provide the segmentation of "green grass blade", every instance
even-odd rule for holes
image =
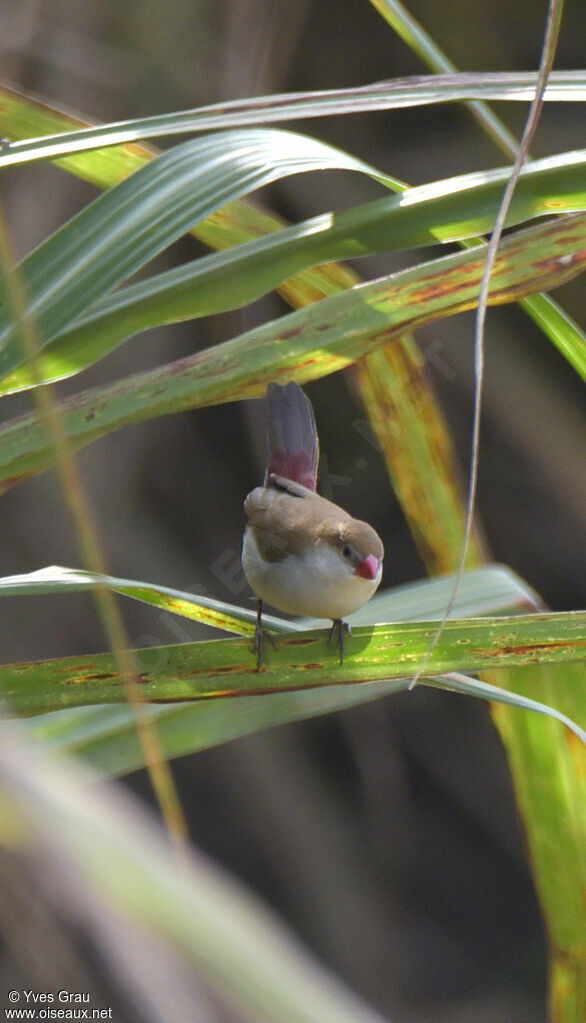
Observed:
[[[347,686],[328,686],[323,688],[265,695],[239,697],[237,701],[213,698],[189,703],[172,703],[164,706],[148,705],[144,710],[156,723],[157,731],[167,758],[174,758],[211,748],[270,727],[303,720],[349,708],[406,689],[410,683],[404,679],[389,682]],[[103,773],[118,776],[144,767],[144,754],[137,740],[134,721],[127,707],[120,704],[77,708],[44,714],[27,720],[26,725],[34,736],[48,743],[55,751],[80,755]]]
[[[192,233],[212,248],[222,249],[261,237],[285,226],[280,218],[252,207],[244,201],[236,200],[210,218],[193,227]],[[26,139],[36,135],[55,134],[87,127],[86,123],[6,88],[0,90],[0,133],[16,140]],[[72,155],[55,162],[65,169],[103,188],[113,185],[156,155],[152,149],[134,143]],[[584,351],[586,346],[584,334],[547,295],[535,295],[523,300],[523,306],[566,356],[578,371],[586,375]],[[357,276],[341,265],[330,264],[299,273],[279,286],[280,293],[295,308],[358,283]],[[57,367],[57,372],[67,371],[67,367]]]
[[[494,705],[519,708],[525,710],[530,710],[547,717],[568,728],[581,743],[586,747],[586,730],[579,725],[577,721],[568,717],[554,706],[497,686],[493,684],[456,673],[452,673],[438,679],[427,679],[425,684],[445,690],[472,696],[489,701]],[[586,719],[581,707],[576,717],[582,720],[586,727]]]
[[[253,635],[257,612],[202,596],[195,596],[190,593],[152,584],[107,576],[100,576],[88,571],[51,566],[34,572],[0,578],[0,597],[52,595],[93,590],[98,583],[120,594],[148,604],[152,607],[240,635]],[[296,627],[281,619],[268,616],[267,623],[277,631],[293,631]]]
[[[236,714],[233,703],[224,699],[146,707],[145,712],[155,718],[158,732],[167,758],[176,757],[212,747],[265,728],[343,709],[404,689],[408,684],[407,679],[386,683],[362,684],[358,686],[329,686],[317,689],[271,694],[269,701],[263,696],[239,697]],[[136,737],[134,718],[125,705],[79,707],[40,715],[29,723],[33,734],[50,744],[55,751],[80,753],[103,772],[118,775],[144,766],[144,754]],[[504,566],[493,565],[464,574],[453,613],[455,617],[535,609],[538,600],[531,588]],[[441,614],[452,585],[452,577],[411,583],[380,594],[352,616],[353,625],[383,621],[432,620]],[[87,573],[53,567],[18,577],[0,579],[0,596],[48,595],[83,590],[91,583],[92,577]],[[106,583],[120,592],[173,613],[201,619],[193,602],[204,600],[188,593],[126,580],[110,579]],[[249,621],[250,614],[220,602],[210,602],[220,614],[236,614]],[[279,624],[299,628],[311,628],[311,622],[287,623],[265,616],[266,623],[273,629]]]
[[[58,137],[32,140],[7,146],[0,154],[0,166],[12,166],[40,159],[53,159],[90,150],[173,135],[327,116],[359,113],[465,100],[486,100],[529,101],[534,94],[536,73],[485,72],[466,73],[415,77],[338,90],[247,98],[201,108],[136,120],[119,122]],[[586,73],[582,71],[558,71],[551,75],[545,95],[545,101],[586,102]]]
[[[417,54],[425,65],[438,75],[458,75],[457,68],[435,41],[399,0],[369,0],[375,8],[413,52]],[[484,101],[472,100],[465,104],[489,136],[493,138],[499,147],[513,159],[517,149],[517,140]]]
[[[158,323],[227,311],[258,298],[298,271],[325,261],[460,239],[490,228],[508,170],[502,169],[422,186],[336,214],[327,214],[221,254],[215,254],[129,287],[101,301],[62,338],[55,341],[39,365],[44,380],[56,380],[80,371],[137,331]],[[189,226],[192,214],[204,215],[202,204],[185,198],[196,185],[192,173],[185,173],[182,183],[168,187],[165,155],[100,198],[47,241],[23,265],[32,314],[36,319],[46,345],[68,327],[94,300],[147,260]],[[573,211],[586,208],[586,152],[533,163],[522,179],[509,215],[509,225],[552,211]],[[313,160],[297,154],[297,143],[273,131],[271,139],[253,137],[248,144],[256,157],[266,145],[276,160],[270,174],[294,173]],[[0,372],[7,374],[23,361],[19,345],[7,327],[0,357]],[[226,180],[216,180],[211,190],[214,206],[227,187],[244,192],[257,177],[256,166],[237,185],[230,165]],[[2,387],[5,393],[31,385],[29,370],[6,377]],[[225,134],[217,144],[210,142],[212,165],[232,149]],[[104,246],[103,238],[111,218],[115,219],[121,243]],[[180,157],[180,166],[196,158],[191,143]],[[181,196],[186,209],[173,221],[170,213]],[[204,184],[210,171],[205,161],[196,177]],[[235,162],[244,141],[240,134],[233,142]],[[326,159],[318,146],[316,163],[323,167]],[[281,152],[280,147],[294,145],[293,153]],[[135,201],[139,178],[145,181]],[[326,152],[335,166],[338,155]]]
[[[149,583],[107,576],[99,576],[87,571],[56,566],[51,566],[29,573],[0,578],[0,597],[55,595],[91,590],[99,583],[118,593],[164,611],[227,631],[249,636],[254,633],[256,611],[191,593]],[[453,618],[516,610],[536,609],[540,605],[537,596],[526,583],[505,567],[492,565],[464,574],[453,610]],[[355,624],[373,624],[379,621],[412,621],[435,620],[442,612],[453,585],[453,576],[431,580],[424,580],[381,593],[350,618]],[[316,620],[304,619],[289,621],[265,613],[263,617],[268,627],[282,633],[299,631],[316,626]]]
[[[21,265],[29,313],[44,344],[71,323],[97,299],[119,284],[186,232],[198,220],[204,219],[228,201],[286,175],[319,169],[346,168],[371,173],[382,181],[384,177],[361,161],[310,138],[271,129],[214,135],[183,144],[168,151],[96,199],[36,249]],[[23,356],[14,325],[8,322],[0,333],[0,374],[8,373],[22,362]]]
[[[400,679],[389,682],[376,682],[342,686],[330,685],[315,689],[239,697],[236,714],[231,700],[210,698],[189,704],[179,703],[162,706],[148,705],[145,712],[154,718],[166,755],[172,758],[210,748],[266,728],[342,710],[407,689],[410,679]],[[144,753],[136,738],[134,721],[127,707],[119,705],[81,707],[39,715],[27,722],[31,733],[61,753],[72,752],[82,755],[101,771],[111,775],[123,774],[144,767]],[[573,720],[554,707],[495,686],[471,678],[459,679],[451,677],[426,680],[423,684],[546,715],[564,724],[584,742],[586,735]],[[563,671],[572,670],[572,666],[564,666]]]
[[[139,937],[139,947],[156,943],[193,969],[196,981],[203,981],[204,1003],[238,1018],[275,1023],[385,1023],[380,1017],[312,957],[257,897],[195,850],[184,849],[181,856],[173,856],[166,836],[126,792],[97,784],[99,778],[74,760],[59,765],[12,723],[0,723],[1,832],[9,837],[11,857],[23,856],[35,865],[36,879],[50,887],[53,899],[59,898],[72,919],[85,921],[89,933],[108,934],[114,917],[123,932]],[[137,978],[135,950],[121,943],[116,952],[121,974]],[[60,895],[55,894],[56,864],[68,864]],[[168,1019],[179,1019],[175,1002],[170,1000]],[[103,928],[106,910],[110,927]],[[127,990],[136,995],[132,982]]]
[[[573,735],[551,720],[536,719],[532,716],[507,713],[507,707],[494,704],[493,714],[505,745],[513,776],[518,803],[522,814],[535,881],[544,914],[550,949],[550,1011],[552,1020],[580,1021],[586,1004],[586,964],[584,945],[586,920],[583,896],[586,891],[586,751]],[[506,687],[554,703],[563,712],[584,723],[586,670],[583,661],[579,664],[536,666],[530,673],[511,668],[506,674]]]
[[[533,320],[554,343],[560,352],[569,362],[582,378],[586,382],[586,338],[583,331],[579,326],[549,295],[534,295],[522,300],[521,305]]]
[[[524,299],[521,304],[527,313],[552,341],[586,381],[586,348],[584,335],[579,326],[549,296],[542,294]],[[417,54],[430,70],[438,74],[458,74],[458,69],[436,42],[399,0],[371,0],[372,4],[411,50]],[[481,101],[470,101],[465,104],[481,126],[505,154],[514,160],[517,150],[518,140],[487,104]]]
[[[483,262],[478,249],[454,254],[397,275],[337,294],[244,334],[238,338],[175,363],[67,399],[60,404],[64,426],[74,448],[78,448],[122,426],[163,414],[263,394],[268,380],[294,378],[301,382],[318,378],[343,367],[423,323],[473,307],[477,297]],[[579,272],[586,260],[586,217],[578,216],[557,219],[507,237],[501,246],[498,265],[491,282],[491,303],[514,301],[534,288],[564,282]],[[0,480],[9,486],[50,466],[53,455],[43,426],[33,413],[0,427]]]
[[[258,674],[249,639],[229,639],[141,649],[133,652],[146,702],[163,702],[249,695],[315,686],[390,680],[413,676],[435,635],[436,623],[410,623],[356,627],[343,665],[339,664],[323,631],[298,632],[280,639],[279,650],[271,653],[266,667]],[[564,612],[501,618],[465,619],[449,622],[429,661],[429,674],[435,676],[449,672],[474,673],[494,668],[545,663],[564,663],[583,660],[586,643],[586,612]],[[124,702],[126,698],[112,654],[98,654],[39,662],[0,667],[0,693],[14,713],[29,715],[67,707]]]
[[[193,226],[191,233],[213,249],[223,249],[264,236],[285,226],[284,219],[241,200],[235,200],[211,217]],[[37,135],[56,134],[88,127],[88,122],[65,114],[30,96],[24,96],[10,89],[0,87],[0,133],[17,140]],[[109,188],[157,156],[157,150],[140,144],[127,144],[114,147],[77,154],[54,161],[57,166],[101,188]],[[344,266],[325,266],[313,271],[306,271],[279,289],[288,302],[295,306],[304,305],[321,297],[357,283],[357,276]]]

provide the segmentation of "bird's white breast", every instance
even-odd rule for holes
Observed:
[[[380,564],[376,578],[371,580],[356,575],[353,569],[330,544],[324,543],[315,544],[302,554],[288,554],[282,560],[269,562],[262,557],[256,542],[253,529],[249,527],[245,532],[242,555],[244,573],[256,596],[279,610],[292,614],[333,620],[345,617],[355,611],[368,601],[379,585],[382,569]]]

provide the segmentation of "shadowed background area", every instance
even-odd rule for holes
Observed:
[[[174,767],[193,840],[262,894],[310,946],[383,1014],[408,1023],[541,1023],[545,1018],[545,941],[504,755],[485,705],[436,692],[416,691],[297,726],[282,727],[182,761]],[[425,70],[365,0],[297,0],[166,0],[75,0],[13,0],[2,18],[3,78],[91,118],[113,121],[257,94],[358,85]],[[100,441],[78,456],[112,573],[251,604],[239,561],[243,496],[262,479],[265,452],[263,404],[256,402],[206,409],[146,423]],[[513,567],[557,610],[585,604],[584,397],[578,377],[520,309],[508,307],[488,313],[487,362],[478,505],[493,557]],[[384,587],[419,578],[425,573],[380,458],[366,434],[350,371],[308,386],[322,443],[322,492],[377,528],[386,548]],[[506,163],[464,110],[446,106],[308,122],[292,126],[338,145],[413,184]],[[409,8],[462,70],[530,70],[538,63],[546,5],[489,0],[410,1]],[[80,565],[76,540],[53,472],[10,491],[0,503],[2,575],[30,571],[48,564]],[[0,632],[4,662],[103,650],[104,642],[91,598],[77,596],[5,601]],[[199,351],[287,311],[280,299],[271,295],[240,312],[143,334],[59,391],[64,394]],[[3,204],[15,253],[21,257],[96,194],[92,188],[47,164],[12,171],[3,179]],[[428,372],[448,419],[465,477],[473,400],[472,314],[440,322],[418,334]],[[377,197],[381,189],[358,175],[325,173],[290,178],[264,191],[258,200],[293,221]],[[121,605],[134,646],[189,640],[210,633],[133,603]],[[532,154],[536,157],[586,145],[582,107],[555,105],[545,109]],[[583,63],[583,5],[567,2],[556,67],[570,69]],[[367,258],[354,266],[367,279],[414,263],[413,253]],[[581,277],[555,295],[577,322],[586,322]],[[163,268],[202,250],[188,237],[158,261]],[[504,103],[498,111],[513,131],[521,131],[526,109]],[[5,951],[0,970],[7,991],[16,970],[14,948]],[[4,419],[27,408],[28,397],[3,400]],[[15,920],[5,882],[0,889],[4,924]],[[129,783],[149,800],[149,784],[138,774]],[[79,956],[92,966],[91,948],[81,940]],[[100,963],[93,983],[106,984]]]

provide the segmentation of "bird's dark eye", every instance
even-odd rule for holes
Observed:
[[[342,554],[344,558],[350,558],[352,555],[352,551],[351,547],[347,544],[345,544],[342,548]]]

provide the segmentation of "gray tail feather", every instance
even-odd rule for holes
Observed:
[[[272,474],[292,479],[313,490],[316,490],[319,453],[319,445],[313,409],[309,399],[301,388],[294,382],[289,382],[285,387],[269,382],[267,396],[269,414],[268,425],[268,437],[269,455],[265,486],[269,481]]]

